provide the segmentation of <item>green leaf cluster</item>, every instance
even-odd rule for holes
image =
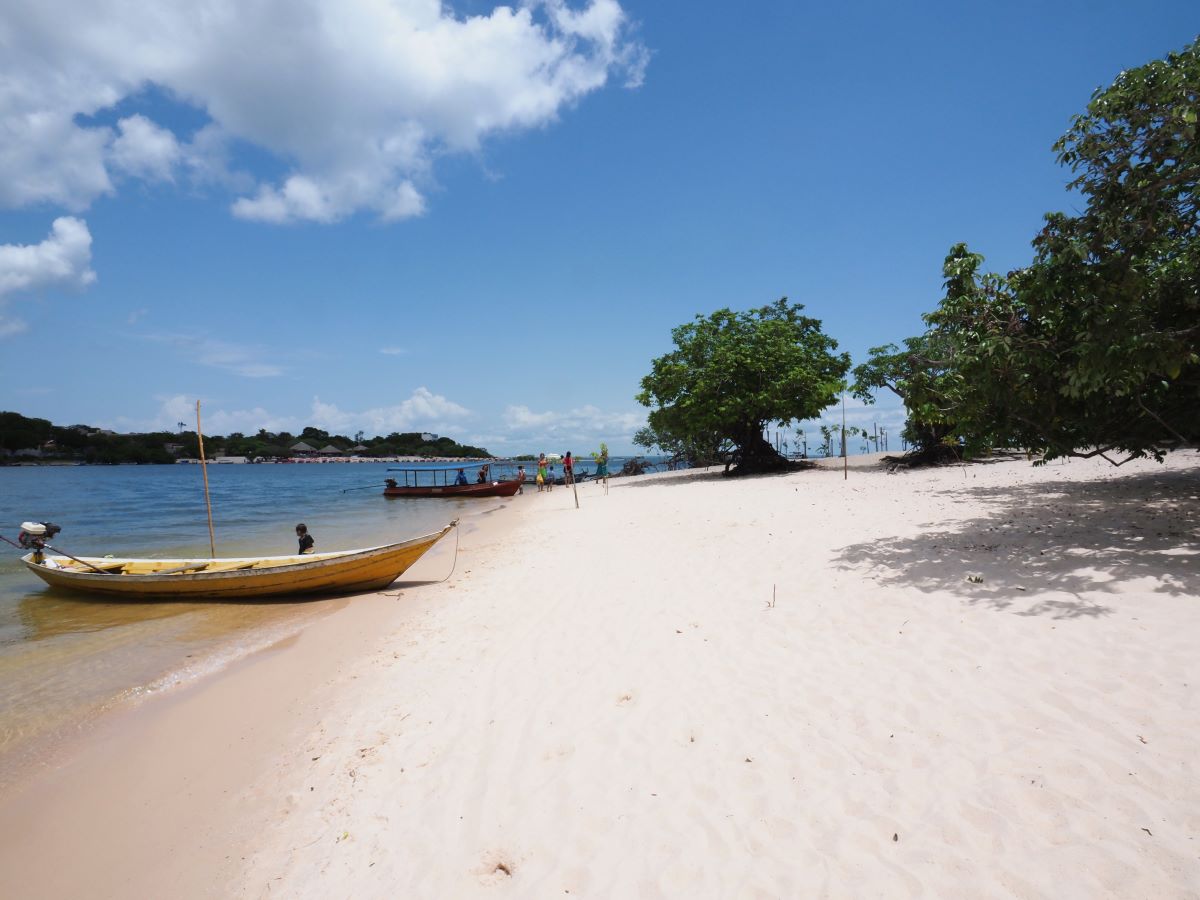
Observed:
[[[1200,442],[1200,148],[1197,144],[1197,110],[1200,106],[1200,47],[1195,41],[1181,51],[1119,75],[1111,86],[1098,91],[1054,148],[1060,161],[1076,174],[1070,185],[1086,202],[1080,214],[1051,213],[1034,241],[1032,263],[1005,276],[982,271],[983,258],[962,244],[954,245],[944,263],[945,293],[936,310],[925,317],[929,330],[900,348],[874,348],[870,362],[856,369],[856,386],[863,394],[887,386],[904,398],[912,424],[943,427],[962,436],[971,452],[1002,444],[1042,454],[1046,457],[1103,455],[1115,462],[1142,457],[1161,459],[1168,450]]]
[[[783,298],[773,304],[743,312],[722,309],[672,330],[675,350],[653,361],[651,372],[643,378],[637,400],[651,409],[644,438],[663,448],[704,448],[704,452],[718,452],[727,445],[731,451],[727,460],[743,471],[759,471],[779,466],[783,461],[761,435],[767,422],[789,423],[815,417],[835,401],[850,363],[847,354],[835,354],[837,343],[822,332],[820,321],[802,315],[803,306]]]
[[[903,400],[909,415],[902,435],[918,453],[958,448],[959,442],[954,418],[956,405],[955,388],[960,382],[950,364],[950,349],[940,335],[932,332],[905,340],[902,347],[892,344],[870,348],[868,360],[854,368],[851,394],[869,404],[874,402],[876,390],[886,388]]]

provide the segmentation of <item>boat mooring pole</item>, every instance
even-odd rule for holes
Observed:
[[[843,389],[842,402],[842,431],[841,436],[842,452],[844,463],[844,480],[848,480],[848,450],[846,440],[846,420],[845,397],[845,392]]]
[[[573,473],[573,467],[570,476],[574,494],[576,508],[579,509],[579,502],[577,488],[577,483]]]
[[[211,502],[208,482],[201,424],[200,401],[198,400],[196,404],[197,432],[206,503],[208,526],[210,537],[210,555],[215,559],[215,542],[212,518]]]

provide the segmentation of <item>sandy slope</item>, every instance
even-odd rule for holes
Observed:
[[[526,498],[516,526],[464,547],[454,580],[428,589],[422,613],[383,632],[376,645],[312,698],[320,714],[242,795],[239,810],[265,824],[239,852],[248,859],[227,888],[252,897],[796,897],[1183,897],[1200,895],[1200,656],[1200,461],[1190,451],[1159,465],[1079,462],[1036,468],[1017,460],[908,474],[820,470],[738,481],[696,474],[583,487],[578,512],[566,490]]]

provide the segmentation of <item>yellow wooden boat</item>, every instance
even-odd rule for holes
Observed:
[[[151,599],[206,600],[279,597],[306,594],[328,594],[378,590],[392,583],[457,524],[455,520],[440,531],[398,543],[363,549],[287,556],[202,559],[124,559],[49,555],[37,550],[21,558],[27,567],[51,586],[132,600]]]

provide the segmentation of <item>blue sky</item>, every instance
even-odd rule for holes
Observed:
[[[1050,147],[1093,92],[1120,72],[1188,44],[1200,29],[1194,2],[823,4],[548,0],[507,8],[484,2],[283,0],[178,4],[22,0],[0,17],[0,199],[0,409],[129,431],[174,427],[202,399],[207,432],[299,429],[309,424],[344,433],[431,430],[500,452],[626,449],[645,412],[633,399],[652,359],[670,349],[670,328],[723,306],[746,310],[786,295],[802,304],[858,363],[872,346],[916,334],[940,295],[940,263],[951,243],[966,241],[1000,271],[1022,264],[1045,211],[1074,208]],[[900,428],[904,413],[891,398],[872,409],[850,408],[850,421]]]

